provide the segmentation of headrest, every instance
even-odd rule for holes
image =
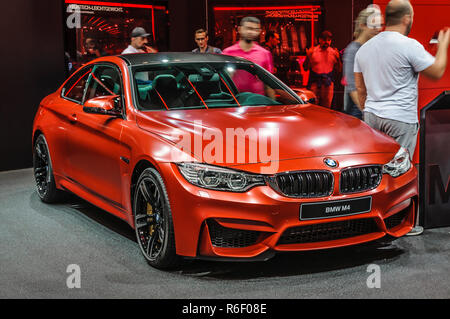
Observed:
[[[115,82],[111,76],[109,75],[101,75],[101,80],[108,88],[112,89],[114,86]]]
[[[201,82],[205,82],[209,81],[211,82],[215,82],[219,81],[219,74],[217,73],[215,73],[210,76],[203,76],[199,74],[193,74],[189,75],[189,81],[191,81],[193,83]]]
[[[215,73],[210,75],[206,76],[198,74],[193,74],[189,75],[189,81],[195,86],[198,91],[204,98],[208,98],[209,95],[213,94],[220,93],[220,85],[219,80],[220,78],[218,73]]]
[[[173,75],[167,74],[163,74],[156,76],[153,81],[153,88],[156,89],[159,93],[166,92],[164,93],[175,92],[177,89],[177,83],[176,79]]]

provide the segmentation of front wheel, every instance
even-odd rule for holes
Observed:
[[[33,150],[33,168],[37,192],[41,200],[46,203],[53,203],[58,201],[62,199],[64,193],[56,188],[48,145],[44,135],[40,134],[36,139]]]
[[[170,206],[166,189],[163,181],[159,173],[154,168],[147,168],[141,174],[135,188],[133,204],[133,211],[137,241],[142,253],[149,264],[156,268],[163,269],[177,267],[180,263],[181,257],[176,255],[174,231]]]

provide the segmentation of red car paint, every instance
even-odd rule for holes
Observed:
[[[44,134],[48,143],[53,171],[57,188],[71,191],[82,198],[124,220],[134,228],[131,199],[132,175],[139,163],[145,161],[159,172],[165,183],[172,211],[177,255],[192,257],[219,257],[242,258],[256,257],[267,251],[295,251],[330,248],[357,244],[378,239],[388,234],[394,237],[401,237],[412,229],[417,209],[417,173],[414,167],[396,179],[385,173],[376,189],[354,194],[341,194],[339,188],[340,173],[343,168],[363,165],[388,163],[399,149],[399,145],[390,138],[372,129],[364,123],[350,116],[310,104],[283,106],[268,106],[216,109],[204,109],[161,111],[153,112],[139,111],[133,103],[130,70],[121,57],[104,57],[89,63],[108,62],[116,65],[122,74],[123,84],[123,98],[127,117],[123,119],[83,112],[83,106],[60,97],[62,87],[42,101],[35,118],[33,129],[33,140],[39,134]],[[197,161],[194,157],[174,147],[174,142],[167,138],[174,129],[189,133],[194,120],[202,119],[204,129],[214,128],[221,131],[228,127],[236,128],[263,127],[269,123],[279,128],[280,136],[279,161],[276,173],[303,170],[330,170],[335,178],[333,193],[329,196],[318,198],[291,198],[281,195],[268,185],[255,187],[243,193],[236,193],[203,189],[188,182],[181,174],[175,163]],[[279,237],[290,227],[373,218],[378,229],[368,234],[346,238],[302,244],[278,244]],[[355,215],[304,221],[299,220],[299,210],[302,203],[323,202],[363,197],[372,196],[372,208],[370,212]],[[261,231],[256,244],[247,247],[229,248],[212,246],[206,219],[213,219],[224,228]],[[263,163],[209,163],[255,173],[259,173]],[[401,211],[406,211],[406,216],[398,226],[388,230],[383,220]],[[335,168],[327,168],[324,163],[324,157],[331,157],[340,164]],[[238,150],[235,144],[234,155]]]

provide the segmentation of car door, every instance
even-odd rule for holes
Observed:
[[[76,105],[73,109],[73,119],[71,127],[67,134],[68,148],[68,157],[71,181],[77,184],[93,195],[119,208],[123,208],[122,202],[121,163],[121,156],[130,152],[121,142],[121,138],[125,117],[87,113],[83,111],[82,105]],[[117,67],[111,64],[96,64],[89,77],[87,87],[84,94],[83,102],[98,96],[116,95],[120,96],[118,108],[124,109],[123,88],[123,83],[120,71]]]
[[[56,99],[50,111],[55,115],[55,123],[46,128],[46,136],[50,149],[53,150],[53,168],[56,175],[67,176],[68,171],[67,152],[67,132],[72,124],[73,118],[73,108],[77,105],[81,105],[83,99],[84,93],[89,75],[92,70],[92,66],[87,66],[79,70],[70,77],[64,85],[61,91],[61,99]]]

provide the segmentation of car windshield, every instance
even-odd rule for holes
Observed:
[[[250,106],[266,106],[303,104],[303,102],[283,84],[268,72],[262,68],[252,63],[201,63],[179,64],[170,63],[165,65],[151,66],[138,66],[133,69],[134,85],[137,103],[137,107],[141,110],[171,110],[175,109],[216,108]]]

